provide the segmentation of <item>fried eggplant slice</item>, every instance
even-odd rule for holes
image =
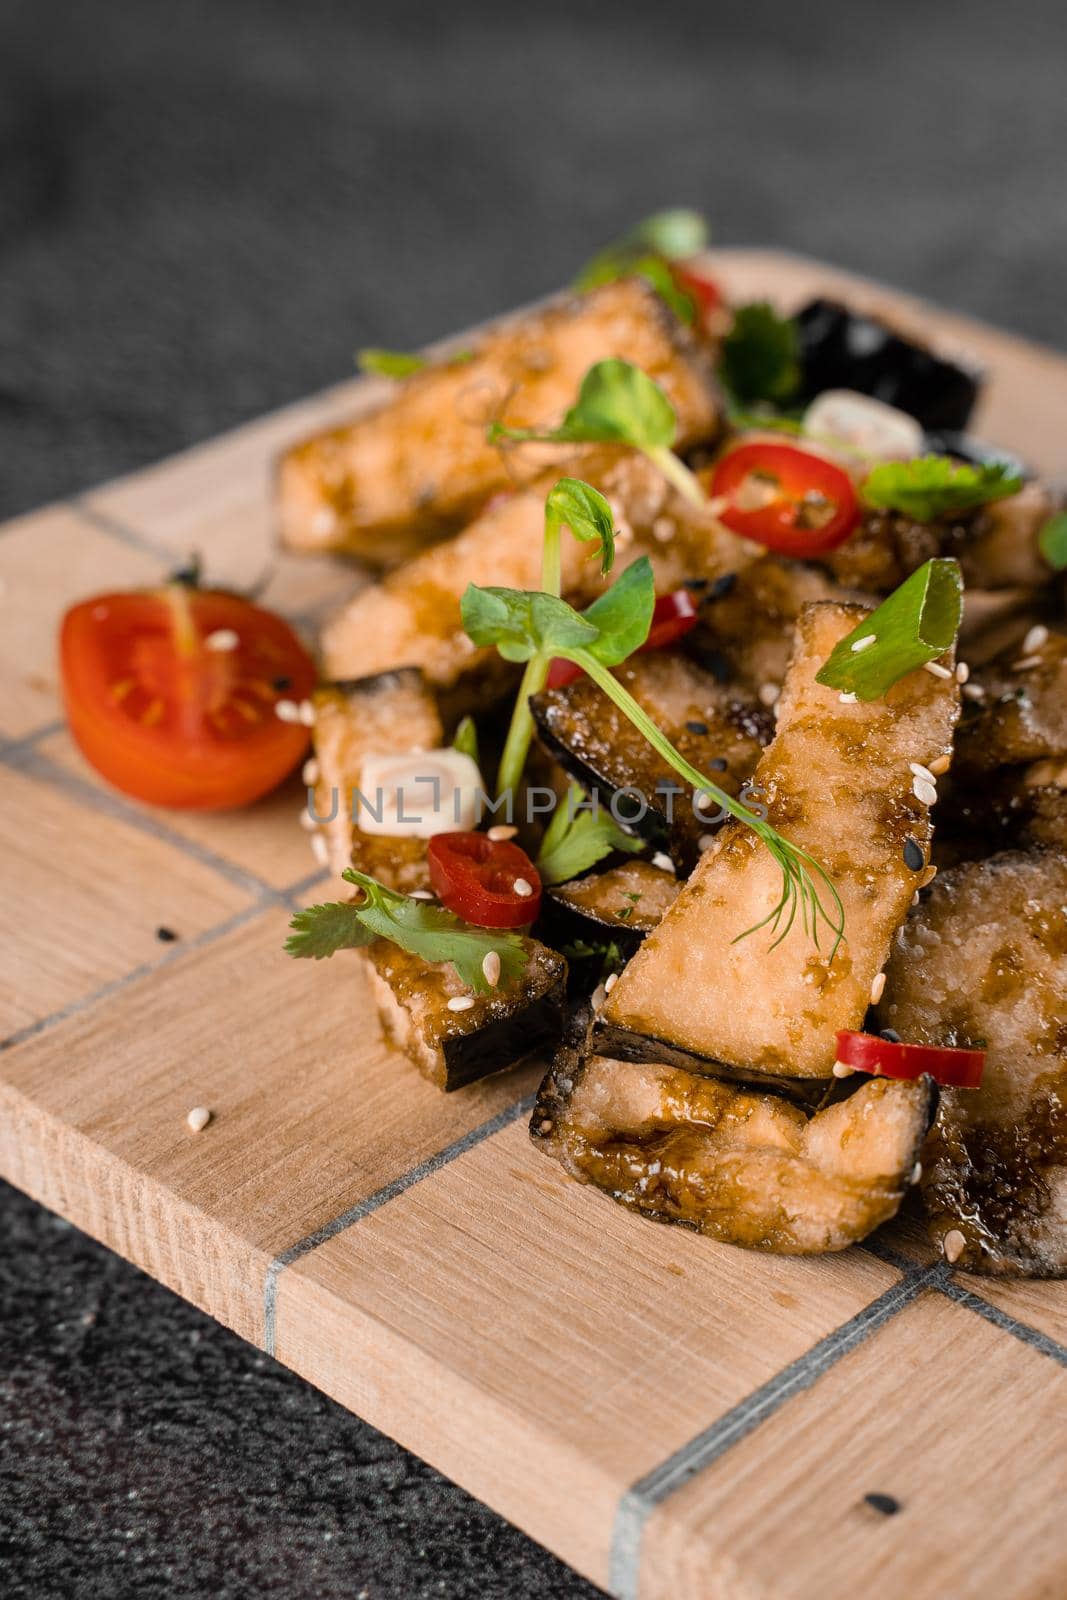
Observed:
[[[381,408],[295,446],[281,459],[278,489],[281,542],[296,551],[346,551],[378,566],[392,565],[430,541],[460,528],[489,497],[544,470],[548,462],[573,453],[574,447],[527,443],[504,452],[486,440],[486,425],[495,420],[517,427],[553,427],[574,401],[586,370],[602,359],[621,356],[644,370],[666,391],[678,418],[678,448],[716,437],[720,427],[720,404],[708,354],[645,281],[632,277],[579,296],[569,295],[475,338],[469,360],[445,360],[407,379]]]
[[[530,699],[539,741],[582,786],[616,807],[616,819],[642,836],[662,844],[685,872],[692,868],[710,823],[694,809],[694,792],[655,751],[601,689],[584,676],[561,688],[545,690]],[[615,675],[690,763],[733,796],[753,771],[773,728],[772,712],[721,684],[710,674],[678,651],[652,651],[633,656],[616,669]]]
[[[430,964],[387,941],[377,940],[363,951],[385,1036],[410,1058],[421,1073],[443,1091],[452,1091],[508,1067],[541,1049],[554,1046],[561,1035],[567,964],[563,957],[534,939],[523,940],[529,959],[522,975],[509,986],[472,996],[449,964]],[[458,1011],[448,1009],[448,1000],[461,996],[473,999],[472,1007]]]
[[[1053,758],[1067,759],[1067,636],[1042,631],[1029,637],[1033,645],[1027,650],[1026,642],[989,663],[977,678],[979,714],[972,714],[960,728],[957,743],[957,758],[962,781],[963,776],[983,774],[1005,765],[1021,765]]]
[[[817,949],[798,917],[784,939],[774,945],[774,931],[763,925],[782,895],[782,872],[767,848],[744,823],[727,822],[658,927],[649,935],[608,996],[596,1024],[596,1048],[629,1059],[664,1060],[718,1076],[808,1082],[830,1078],[835,1057],[835,1030],[862,1028],[873,981],[882,970],[892,938],[927,870],[909,865],[909,859],[928,859],[932,831],[929,809],[910,764],[927,765],[949,755],[959,702],[956,682],[918,670],[897,683],[884,701],[843,703],[837,692],[816,683],[816,675],[837,642],[867,614],[863,607],[824,602],[805,609],[797,626],[797,643],[779,703],[778,731],[753,775],[774,827],[822,864],[838,889],[845,912],[845,940],[829,962],[832,937],[823,924]]]
[[[468,705],[491,699],[515,677],[493,650],[476,650],[463,629],[459,604],[468,583],[528,589],[540,588],[545,499],[561,474],[555,467],[522,490],[492,506],[454,538],[427,551],[361,593],[327,624],[321,642],[326,673],[336,677],[361,676],[406,665],[419,666],[436,689]],[[574,469],[609,498],[618,527],[616,572],[643,553],[651,555],[659,593],[677,588],[688,578],[713,576],[754,558],[755,549],[688,505],[646,459],[632,452],[613,448],[594,451]],[[604,581],[588,547],[565,535],[561,548],[563,591],[572,604],[585,606],[601,591]]]
[[[1006,853],[942,874],[896,936],[879,1017],[907,1040],[935,1045],[984,1046],[988,1056],[979,1090],[944,1089],[938,1117],[923,1155],[922,1193],[932,1238],[964,1270],[986,1275],[1067,1277],[1067,852],[1051,850]]]
[[[645,860],[626,860],[603,871],[597,871],[547,890],[549,898],[568,913],[577,927],[584,924],[584,932],[641,938],[658,924],[678,894],[681,884],[673,873]]]
[[[434,696],[417,668],[409,668],[321,688],[315,695],[314,753],[319,768],[315,784],[315,816],[322,819],[330,869],[338,875],[351,864],[399,892],[408,893],[428,886],[425,840],[365,834],[353,823],[352,792],[359,787],[363,761],[369,754],[400,753],[433,749],[443,744],[443,729]]]
[[[781,1254],[815,1254],[840,1250],[862,1239],[895,1215],[911,1181],[936,1103],[936,1091],[930,1078],[905,1083],[876,1078],[812,1115],[780,1096],[717,1081],[666,1064],[620,1062],[597,1054],[583,1061],[577,1047],[562,1047],[541,1089],[530,1124],[533,1142],[578,1181],[594,1185],[618,1203],[655,1221],[679,1223],[725,1243]]]
[[[767,699],[782,686],[792,650],[796,623],[804,606],[822,600],[852,600],[857,596],[840,588],[822,568],[767,554],[738,570],[704,583],[699,591],[700,625],[687,639],[686,651],[720,679]]]

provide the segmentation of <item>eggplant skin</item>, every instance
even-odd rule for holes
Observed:
[[[540,1089],[530,1125],[532,1142],[580,1182],[593,1185],[621,1205],[655,1221],[680,1224],[719,1241],[775,1254],[808,1255],[838,1251],[858,1242],[895,1215],[915,1176],[919,1153],[936,1108],[937,1090],[929,1077],[905,1083],[873,1077],[812,1115],[779,1096],[706,1079],[659,1062],[627,1063],[599,1055],[583,1057],[581,1040],[569,1037]]]
[[[981,374],[977,368],[961,365],[900,334],[884,321],[821,297],[811,302],[795,315],[804,399],[811,399],[826,389],[843,388],[874,396],[914,416],[926,430],[965,430],[980,392]]]
[[[894,940],[878,1022],[921,1044],[986,1048],[986,1065],[978,1090],[944,1089],[938,1118],[923,1155],[922,1195],[932,1239],[943,1249],[950,1234],[956,1235],[950,1257],[962,1270],[985,1276],[1067,1277],[1067,851],[1011,851],[941,873]]]

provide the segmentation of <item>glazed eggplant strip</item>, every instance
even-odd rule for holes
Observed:
[[[598,686],[584,677],[562,688],[545,690],[531,699],[538,737],[544,747],[588,792],[597,791],[609,804],[621,790],[632,789],[648,801],[647,811],[635,824],[635,831],[664,847],[684,872],[690,870],[699,857],[700,843],[709,825],[694,812],[692,787],[684,784]],[[618,678],[687,760],[733,796],[753,771],[774,726],[771,711],[724,686],[695,663],[672,651],[654,651],[633,657],[615,670]],[[618,820],[628,815],[629,798],[619,797]]]
[[[406,665],[420,666],[438,691],[463,698],[465,706],[492,698],[511,680],[494,651],[476,651],[461,625],[460,600],[468,583],[530,589],[540,584],[546,496],[561,476],[558,465],[518,492],[486,510],[456,537],[431,549],[354,598],[325,628],[322,640],[325,671],[333,677],[358,677]],[[644,552],[652,557],[660,593],[678,588],[688,577],[709,580],[758,558],[758,548],[724,530],[712,519],[694,511],[647,460],[631,451],[600,448],[579,464],[583,478],[607,496],[616,513],[619,570]],[[574,605],[585,605],[600,592],[604,584],[587,548],[568,538],[561,544],[563,590]]]
[[[936,1105],[936,1088],[928,1077],[908,1083],[877,1079],[863,1083],[849,1096],[810,1114],[779,1096],[709,1079],[660,1062],[620,1062],[597,1054],[585,1059],[573,1043],[560,1051],[540,1092],[530,1125],[533,1142],[577,1180],[595,1186],[618,1203],[656,1221],[679,1223],[723,1242],[780,1254],[810,1254],[842,1250],[894,1216],[915,1175],[919,1154]]]
[[[714,1074],[785,1081],[827,1079],[835,1061],[835,1029],[860,1029],[873,987],[915,891],[925,880],[931,836],[930,806],[937,787],[912,769],[947,764],[959,700],[951,669],[938,663],[938,674],[917,670],[896,683],[886,700],[843,703],[843,697],[815,681],[831,650],[866,614],[862,607],[825,603],[806,608],[798,623],[796,647],[781,696],[776,737],[756,767],[754,782],[766,798],[770,823],[826,867],[844,904],[846,938],[830,962],[826,931],[818,950],[798,925],[776,946],[768,928],[743,936],[771,914],[779,896],[778,868],[743,823],[726,823],[658,928],[649,936],[613,989],[597,1021],[597,1049],[629,1059],[670,1061]]]
[[[378,566],[393,565],[428,542],[460,528],[490,496],[538,473],[561,454],[542,444],[519,447],[505,456],[486,440],[486,425],[493,419],[515,426],[555,425],[571,402],[588,367],[605,358],[618,355],[641,367],[665,392],[678,417],[678,448],[715,438],[720,426],[720,405],[708,355],[643,279],[630,277],[581,296],[569,296],[478,337],[468,359],[443,361],[408,379],[380,409],[292,448],[280,464],[279,511],[282,542],[291,550],[343,550]]]
[[[953,1047],[984,1044],[987,1062],[979,1090],[944,1089],[938,1117],[923,1155],[922,1193],[932,1236],[949,1260],[974,1273],[1061,1277],[1067,1275],[1067,878],[1067,852],[1007,852],[941,875],[895,939],[879,1018],[909,1041]]]

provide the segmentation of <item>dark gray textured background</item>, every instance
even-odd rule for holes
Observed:
[[[345,375],[357,345],[410,346],[557,287],[599,243],[648,210],[680,200],[706,209],[719,242],[779,245],[824,256],[1064,347],[1067,14],[1061,4],[839,3],[644,6],[329,4],[320,1],[0,0],[0,514],[10,514],[142,464]],[[0,1190],[0,1592],[6,1597],[352,1600],[593,1595],[584,1583],[421,1464],[146,1279],[9,1190]]]

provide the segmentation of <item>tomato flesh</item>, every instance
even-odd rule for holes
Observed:
[[[72,607],[63,619],[60,637],[60,666],[66,714],[73,737],[90,763],[110,784],[141,801],[181,809],[224,810],[246,805],[274,788],[306,753],[310,735],[306,725],[281,720],[274,710],[279,701],[301,702],[313,691],[317,675],[313,661],[284,620],[230,593],[192,588],[177,581],[157,590],[103,594]]]
[[[727,502],[717,515],[730,530],[779,553],[803,559],[829,551],[849,537],[859,520],[859,503],[849,474],[832,462],[792,445],[760,441],[737,446],[722,457],[712,470],[710,488],[712,498]]]
[[[477,927],[516,928],[533,922],[541,906],[542,886],[537,870],[525,851],[511,841],[491,840],[485,832],[440,833],[429,840],[427,855],[431,883],[443,906]],[[531,892],[525,895],[515,890],[516,881],[527,884]]]
[[[980,1085],[986,1058],[985,1050],[938,1047],[885,1039],[868,1033],[843,1030],[837,1033],[837,1060],[856,1070],[876,1075],[902,1079],[914,1079],[927,1074],[942,1086],[976,1088]]]
[[[656,598],[649,634],[638,651],[666,648],[677,642],[696,625],[699,616],[689,591],[682,589]],[[562,687],[582,676],[582,668],[562,658],[554,658],[550,665],[546,688]]]

